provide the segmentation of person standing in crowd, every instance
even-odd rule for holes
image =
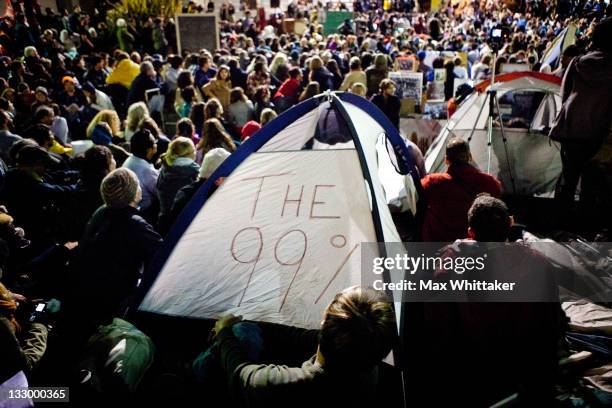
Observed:
[[[386,55],[382,54],[377,54],[374,58],[374,65],[369,67],[365,71],[367,81],[366,86],[367,92],[367,96],[370,97],[380,88],[380,85],[383,80],[388,77],[388,61]]]
[[[217,70],[211,66],[211,59],[207,56],[203,56],[198,58],[198,69],[195,71],[194,78],[195,85],[200,89],[205,85],[217,75]]]
[[[401,103],[400,99],[395,95],[396,89],[395,83],[389,79],[385,79],[380,82],[379,93],[374,95],[370,101],[379,108],[389,119],[394,126],[399,130]]]
[[[360,83],[366,85],[367,81],[367,77],[365,73],[361,68],[361,60],[357,57],[352,57],[349,64],[350,72],[345,76],[343,81],[339,88],[340,91],[346,91],[350,89],[356,83]]]
[[[583,175],[588,163],[594,158],[611,133],[612,119],[612,63],[612,44],[609,39],[612,35],[612,17],[608,17],[595,26],[592,39],[593,51],[581,57],[574,58],[569,65],[562,84],[562,96],[563,104],[550,132],[550,138],[561,143],[561,157],[563,168],[555,196],[568,207],[573,202],[579,179]],[[589,202],[593,198],[586,196],[594,192],[582,191],[582,198]],[[604,176],[597,180],[593,180],[592,184],[607,183]],[[609,190],[610,186],[605,186],[604,190]]]
[[[231,84],[229,68],[223,64],[218,70],[214,78],[209,81],[202,89],[203,94],[208,98],[215,98],[219,100],[224,110],[228,109],[230,102]]]
[[[159,172],[151,162],[157,151],[157,143],[150,131],[142,129],[136,132],[130,140],[130,149],[132,154],[125,162],[122,167],[130,170],[137,176],[141,192],[141,200],[139,203],[139,208],[145,219],[150,220],[153,224],[157,220],[158,210],[159,209],[157,183]]]
[[[140,74],[132,81],[127,98],[127,105],[130,106],[135,103],[146,101],[146,90],[159,89],[159,84],[157,80],[157,74],[151,62],[145,61],[140,66]]]
[[[467,227],[467,220],[466,215],[474,199],[483,192],[497,198],[501,197],[501,183],[492,176],[482,172],[471,164],[472,159],[468,143],[460,138],[451,138],[446,145],[446,163],[449,169],[444,173],[435,173],[427,175],[421,180],[423,189],[423,198],[426,207],[422,227],[422,241],[437,242],[449,242],[466,237]]]

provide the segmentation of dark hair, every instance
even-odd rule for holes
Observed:
[[[211,62],[209,57],[207,56],[202,56],[198,58],[198,66],[201,67],[205,64]]]
[[[48,116],[54,116],[54,111],[52,108],[43,105],[36,109],[34,116],[34,119],[35,123],[40,123],[42,119]]]
[[[53,139],[53,136],[49,127],[43,124],[36,124],[28,129],[26,133],[27,137],[34,140],[40,146],[44,146],[44,145],[52,143]]]
[[[181,89],[194,84],[193,77],[190,71],[183,71],[178,75],[177,80],[177,87]]]
[[[181,96],[183,99],[185,103],[193,103],[195,99],[195,90],[194,86],[190,85],[181,89]]]
[[[182,118],[177,122],[176,126],[176,130],[177,136],[182,136],[190,138],[193,136],[194,127],[194,123],[188,118]]]
[[[154,137],[148,129],[140,129],[133,135],[130,141],[130,149],[131,153],[140,158],[146,159],[147,151],[155,145],[156,141]]]
[[[296,79],[301,73],[301,72],[300,68],[296,67],[294,67],[289,70],[289,77],[293,79]]]
[[[592,36],[593,48],[608,52],[612,51],[612,42],[609,40],[612,36],[612,17],[606,17],[599,22],[595,27]]]
[[[192,105],[189,115],[189,119],[191,120],[193,126],[200,129],[203,125],[205,120],[205,102],[197,102]]]
[[[462,139],[457,137],[452,137],[448,142],[446,146],[446,158],[450,164],[461,163],[466,164],[470,162],[470,152],[469,145],[466,141]]]
[[[247,99],[243,89],[240,87],[235,87],[231,90],[230,95],[230,103],[232,104],[238,101],[241,101],[246,102]]]
[[[509,211],[505,203],[501,200],[491,196],[484,194],[476,198],[468,212],[468,224],[474,233],[474,237],[477,241],[486,242],[502,242],[506,241],[509,235],[511,225]]]
[[[327,367],[334,369],[362,371],[368,371],[382,360],[390,350],[396,334],[396,326],[394,312],[391,304],[383,292],[376,291],[370,288],[358,287],[353,287],[337,294],[326,310],[325,319],[322,325],[319,336],[319,346]]]
[[[9,121],[10,120],[8,112],[5,111],[0,109],[0,126],[5,126]]]
[[[111,170],[111,166],[113,159],[112,153],[108,147],[104,146],[94,146],[86,151],[80,161],[81,176],[84,181],[89,182],[95,182],[99,183]]]

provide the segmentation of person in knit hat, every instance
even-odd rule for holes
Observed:
[[[126,168],[119,168],[108,174],[102,181],[100,189],[103,200],[106,206],[110,208],[124,208],[130,206],[136,208],[142,197],[142,192],[136,174],[132,171]]]
[[[135,292],[142,273],[146,265],[152,258],[162,241],[161,237],[141,215],[137,208],[141,195],[138,179],[132,171],[126,168],[120,168],[110,172],[102,181],[100,190],[104,204],[92,215],[80,240],[78,254],[74,262],[67,306],[69,319],[84,328],[79,332],[84,336],[90,335],[98,325],[111,323],[113,317],[122,316]]]

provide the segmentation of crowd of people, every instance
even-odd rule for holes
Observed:
[[[346,21],[332,35],[324,35],[320,20],[325,8],[346,8],[346,4],[325,5],[293,0],[286,9],[235,10],[234,5],[208,3],[205,9],[219,15],[219,49],[178,50],[174,18],[154,16],[142,21],[107,10],[41,10],[35,0],[14,5],[15,13],[0,20],[0,362],[0,385],[19,372],[45,383],[56,368],[64,381],[76,371],[96,329],[131,311],[142,273],[191,198],[237,148],[275,117],[298,103],[326,91],[348,91],[368,99],[388,116],[399,130],[401,104],[396,85],[389,77],[398,57],[413,55],[426,89],[436,69],[446,68],[445,100],[455,99],[453,81],[457,78],[478,82],[490,78],[505,63],[527,64],[531,70],[564,77],[564,113],[553,132],[562,145],[564,171],[560,197],[571,202],[586,162],[601,152],[610,131],[612,110],[611,7],[600,1],[530,1],[506,5],[491,1],[444,2],[439,11],[417,12],[413,2],[354,1],[354,21]],[[214,329],[219,363],[233,389],[254,406],[316,393],[350,392],[357,383],[365,384],[355,403],[370,401],[371,372],[393,346],[395,325],[392,308],[376,293],[355,287],[337,295],[324,316],[320,333],[289,331],[285,328],[253,325],[233,317],[220,319]],[[420,166],[424,202],[418,239],[440,242],[466,238],[469,227],[477,235],[496,223],[508,224],[508,210],[501,201],[500,181],[472,166],[468,143],[452,138],[446,149],[447,173],[427,175]],[[244,336],[262,336],[286,348],[300,349],[300,358],[309,359],[299,368],[250,364],[254,346]],[[545,65],[542,58],[558,34],[571,22],[577,26],[576,44],[565,50],[559,67]],[[133,391],[140,378],[121,388],[103,373],[101,384],[82,378],[79,383],[120,392]],[[65,366],[37,369],[46,354],[64,354]],[[53,301],[32,321],[28,321],[31,309],[43,300],[58,299],[60,313],[53,313]],[[467,59],[438,57],[427,60],[428,52],[467,53]],[[214,372],[195,361],[195,377]],[[471,225],[476,212],[488,222]],[[185,12],[204,10],[191,1]],[[285,32],[288,17],[294,20],[292,32]],[[575,99],[588,102],[588,112]],[[45,357],[57,365],[58,357]],[[504,232],[494,239],[507,240]],[[486,192],[490,198],[476,198]]]

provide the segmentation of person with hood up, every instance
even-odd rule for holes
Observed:
[[[563,104],[550,132],[550,138],[561,143],[562,173],[554,196],[567,205],[573,202],[579,178],[583,176],[582,186],[590,182],[584,174],[592,160],[598,153],[606,140],[610,138],[612,121],[612,41],[612,16],[602,20],[594,29],[592,39],[592,51],[583,56],[574,58],[567,68],[562,85],[562,98]],[[583,190],[580,198],[589,200],[588,193]],[[606,178],[597,177],[600,181]]]
[[[365,72],[367,80],[366,86],[367,90],[367,96],[370,97],[379,89],[381,81],[388,77],[388,70],[387,57],[383,54],[377,54],[374,59],[374,65],[367,68]]]

